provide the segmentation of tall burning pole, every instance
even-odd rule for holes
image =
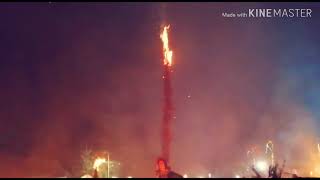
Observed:
[[[168,31],[170,27],[169,25],[165,26],[164,26],[162,31],[160,35],[163,45],[163,64],[164,70],[163,79],[164,87],[163,91],[164,95],[163,119],[162,124],[162,157],[169,161],[170,156],[170,152],[171,138],[172,137],[171,130],[171,124],[173,113],[172,97],[171,80],[170,76],[172,65],[172,52],[169,47],[169,42]]]

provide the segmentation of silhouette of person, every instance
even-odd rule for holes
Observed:
[[[171,169],[168,165],[166,160],[162,158],[159,158],[157,161],[157,167],[156,174],[158,178],[183,178],[183,176],[182,176],[171,170]]]

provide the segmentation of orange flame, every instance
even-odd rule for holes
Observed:
[[[170,26],[171,25],[168,25],[164,27],[162,33],[160,35],[161,40],[162,38],[163,46],[164,61],[164,65],[166,65],[171,66],[172,64],[172,54],[173,56],[172,52],[169,47],[168,28],[169,30]]]
[[[94,169],[98,169],[96,170],[99,171],[99,166],[107,161],[106,160],[105,158],[97,158],[94,163],[93,166]]]

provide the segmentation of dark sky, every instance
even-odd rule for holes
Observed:
[[[0,48],[1,52],[0,65],[0,156],[1,162],[0,177],[41,176],[61,176],[67,171],[76,172],[80,159],[80,152],[87,146],[94,150],[103,149],[110,151],[112,159],[119,160],[123,165],[123,174],[138,177],[154,176],[154,162],[160,151],[160,132],[162,113],[162,46],[159,35],[161,25],[165,22],[171,25],[169,34],[170,44],[173,50],[173,91],[176,117],[173,127],[172,165],[178,172],[198,175],[219,170],[219,172],[229,174],[231,168],[236,168],[244,161],[246,149],[253,144],[264,145],[268,139],[274,140],[280,156],[291,160],[291,148],[308,137],[312,143],[318,140],[317,132],[320,126],[319,113],[320,97],[318,93],[320,89],[320,36],[318,35],[320,26],[319,3],[115,3],[2,3],[0,7]],[[221,12],[243,12],[250,8],[312,8],[312,18],[222,18]]]

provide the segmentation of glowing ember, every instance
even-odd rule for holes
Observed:
[[[97,158],[94,163],[93,167],[95,170],[96,168],[98,172],[99,170],[99,166],[107,161],[106,160],[105,158]]]
[[[172,52],[169,47],[168,28],[169,30],[170,25],[164,27],[162,33],[160,35],[161,40],[162,38],[163,46],[164,61],[164,65],[166,65],[171,66],[172,64],[172,54],[173,56]]]

